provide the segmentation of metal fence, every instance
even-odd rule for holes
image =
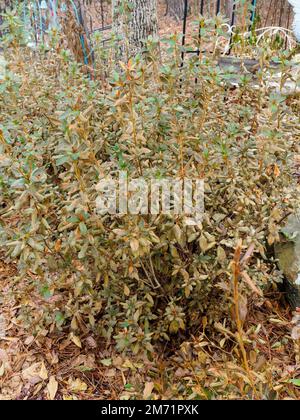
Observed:
[[[44,35],[48,29],[55,27],[63,27],[79,39],[83,52],[84,61],[86,64],[86,49],[91,57],[93,48],[92,35],[96,32],[102,32],[104,41],[109,39],[112,22],[112,11],[111,0],[0,0],[0,13],[18,3],[25,23],[34,35],[34,41],[37,43],[44,39]],[[189,22],[199,13],[206,17],[212,17],[221,14],[227,16],[229,24],[238,26],[243,23],[243,10],[247,7],[247,17],[249,25],[257,27],[276,26],[289,28],[293,19],[293,11],[287,0],[250,0],[246,1],[234,0],[177,0],[184,2],[183,34],[183,46],[189,30]]]
[[[78,5],[83,15],[84,24],[86,29],[89,34],[93,33],[97,31],[101,31],[102,32],[111,29],[112,20],[111,3],[107,0],[79,0]]]
[[[60,22],[70,5],[78,22],[84,27],[84,31],[89,35],[97,31],[103,31],[110,30],[112,21],[111,4],[111,0],[0,0],[0,26],[3,22],[2,14],[18,6],[21,11],[22,15],[25,24],[30,25],[35,34],[35,39],[40,39],[42,33],[51,28],[60,26]]]
[[[239,23],[240,13],[244,6],[250,6],[250,16],[252,19],[256,18],[257,19],[256,23],[260,26],[281,26],[289,29],[291,22],[292,8],[287,0],[249,0],[243,3],[235,0],[188,0],[188,9],[197,9],[203,16],[210,17],[219,13],[228,17],[231,22],[232,18],[237,24]]]
[[[197,13],[206,18],[210,18],[222,15],[226,17],[230,29],[234,28],[243,27],[244,31],[258,30],[261,28],[274,27],[290,29],[293,18],[293,8],[287,0],[249,0],[244,2],[236,0],[183,0],[184,4],[182,39],[182,46],[186,46],[186,41],[189,31],[189,20],[191,14]],[[182,53],[182,63],[186,54],[199,54],[200,51],[198,47],[196,50],[185,49]],[[227,54],[231,53],[231,48],[232,34],[227,49]],[[199,28],[199,41],[201,37],[201,32]],[[283,32],[277,32],[280,36]],[[287,46],[286,38],[285,45]]]

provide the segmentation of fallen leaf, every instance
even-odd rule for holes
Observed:
[[[280,170],[277,164],[274,164],[274,173],[275,177],[278,177],[280,174]]]
[[[97,344],[95,340],[92,336],[88,336],[86,339],[86,344],[87,342],[88,347],[92,348],[96,348],[97,346]]]
[[[4,374],[5,370],[4,363],[2,363],[2,365],[0,367],[0,376],[1,378]]]
[[[70,334],[70,338],[75,345],[80,348],[82,348],[82,346],[80,338],[72,333]]]
[[[44,380],[46,380],[48,377],[48,373],[46,368],[44,362],[42,362],[41,367],[39,374],[40,378]]]
[[[126,284],[124,284],[124,292],[125,296],[128,296],[126,297],[130,296],[130,290]]]
[[[6,350],[0,348],[0,361],[3,362],[8,362],[9,358],[7,353]]]
[[[74,379],[76,380],[71,380],[69,381],[70,389],[74,392],[78,392],[87,390],[87,388],[88,388],[86,383],[82,381],[78,378]]]
[[[40,362],[36,362],[27,368],[22,370],[22,376],[23,380],[28,382],[33,385],[34,385],[41,381],[42,380],[39,374],[41,368],[41,364]]]
[[[58,389],[58,382],[56,380],[54,376],[51,376],[48,383],[47,388],[50,400],[54,400],[55,397]]]
[[[226,253],[224,249],[220,246],[218,246],[217,251],[217,258],[218,262],[222,263],[223,262],[226,260]]]
[[[130,242],[131,250],[132,248],[133,253],[136,253],[138,251],[139,247],[139,241],[136,239],[132,239]]]
[[[146,382],[145,385],[143,393],[143,396],[144,400],[148,399],[151,395],[152,391],[154,387],[154,383],[152,382]]]
[[[102,359],[101,362],[103,365],[108,367],[112,365],[112,360],[110,359]]]
[[[115,377],[116,373],[116,369],[115,368],[111,368],[113,369],[110,369],[104,373],[104,376],[109,377]]]
[[[32,336],[29,336],[25,339],[24,344],[28,346],[34,341],[34,336],[30,335]]]

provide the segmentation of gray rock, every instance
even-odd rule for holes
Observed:
[[[285,277],[285,290],[287,299],[294,310],[298,307],[300,307],[300,218],[292,214],[288,219],[286,226],[282,230],[282,240],[275,245],[275,255],[278,260],[278,264]]]

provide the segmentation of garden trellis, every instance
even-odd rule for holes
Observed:
[[[300,0],[249,0],[245,2],[238,0],[232,1],[232,5],[230,15],[228,15],[228,6],[229,0],[198,0],[198,8],[200,15],[209,18],[220,15],[226,16],[228,22],[226,26],[228,30],[229,41],[224,52],[226,54],[231,54],[233,37],[236,28],[247,22],[241,22],[241,11],[246,10],[246,17],[248,21],[248,25],[244,28],[245,32],[245,36],[249,36],[254,30],[259,41],[264,35],[277,35],[282,36],[285,40],[285,46],[290,47],[292,34],[290,29],[292,21],[293,9],[292,5],[297,4],[300,12]],[[184,0],[184,8],[182,46],[182,63],[186,54],[200,54],[200,48],[192,49],[185,48],[188,31],[189,13],[191,0]],[[201,39],[201,28],[199,28],[199,46]]]
[[[18,2],[21,15],[31,37],[30,44],[34,45],[44,41],[47,30],[61,27],[61,22],[69,6],[77,24],[78,34],[78,42],[82,51],[82,60],[84,64],[90,64],[93,59],[93,37],[95,33],[102,33],[103,47],[110,38],[110,31],[112,27],[112,19],[111,2],[106,0],[24,0]],[[267,35],[278,35],[284,37],[286,47],[290,47],[292,35],[291,27],[293,20],[293,7],[299,0],[251,0],[245,1],[237,0],[233,1],[227,0],[182,0],[184,4],[184,10],[182,44],[184,48],[188,36],[190,19],[189,12],[192,7],[194,16],[199,14],[208,19],[218,15],[227,16],[228,41],[224,53],[231,54],[235,31],[239,31],[244,22],[241,21],[241,10],[247,6],[247,26],[243,28],[250,35],[252,31],[256,31],[258,40]],[[183,48],[182,55],[182,62],[184,61],[186,54],[200,54],[200,47],[195,49]],[[10,0],[0,0],[0,12],[17,3]],[[201,31],[199,27],[199,45],[200,45]],[[227,6],[231,4],[231,9]]]
[[[90,39],[92,34],[96,32],[104,32],[111,29],[112,18],[110,1],[106,0],[24,0],[20,1],[4,0],[0,0],[0,25],[2,21],[1,14],[7,11],[11,10],[15,7],[19,7],[19,13],[26,27],[31,33],[36,42],[43,41],[45,32],[49,29],[57,28],[61,26],[61,20],[70,6],[78,23],[82,26],[86,37]]]

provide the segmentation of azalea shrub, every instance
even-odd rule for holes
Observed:
[[[168,54],[159,61],[157,41],[150,39],[144,52],[128,62],[113,66],[109,51],[103,52],[100,47],[98,65],[86,71],[61,44],[35,50],[27,48],[18,33],[13,42],[9,40],[4,51],[0,79],[0,245],[7,258],[17,264],[16,285],[26,279],[28,294],[19,296],[21,307],[18,318],[36,333],[43,328],[67,330],[74,342],[80,345],[80,336],[91,330],[108,340],[114,340],[119,351],[152,352],[154,342],[181,339],[205,326],[231,317],[232,295],[232,261],[236,247],[241,245],[243,254],[251,249],[240,285],[241,318],[246,317],[247,299],[256,290],[266,291],[283,278],[267,250],[279,237],[281,223],[294,206],[293,155],[298,140],[289,133],[290,122],[299,120],[295,98],[289,98],[267,87],[271,69],[268,63],[275,58],[281,67],[283,79],[289,76],[289,64],[285,53],[274,53],[268,44],[256,50],[263,64],[256,75],[218,66],[218,51],[208,56],[189,56],[180,67],[181,48],[175,35],[164,41]],[[201,224],[186,226],[183,215],[119,214],[99,213],[96,208],[97,186],[105,178],[118,176],[119,171],[126,171],[130,178],[161,179],[186,177],[205,180],[205,211]],[[31,303],[34,299],[40,303],[33,308]]]

